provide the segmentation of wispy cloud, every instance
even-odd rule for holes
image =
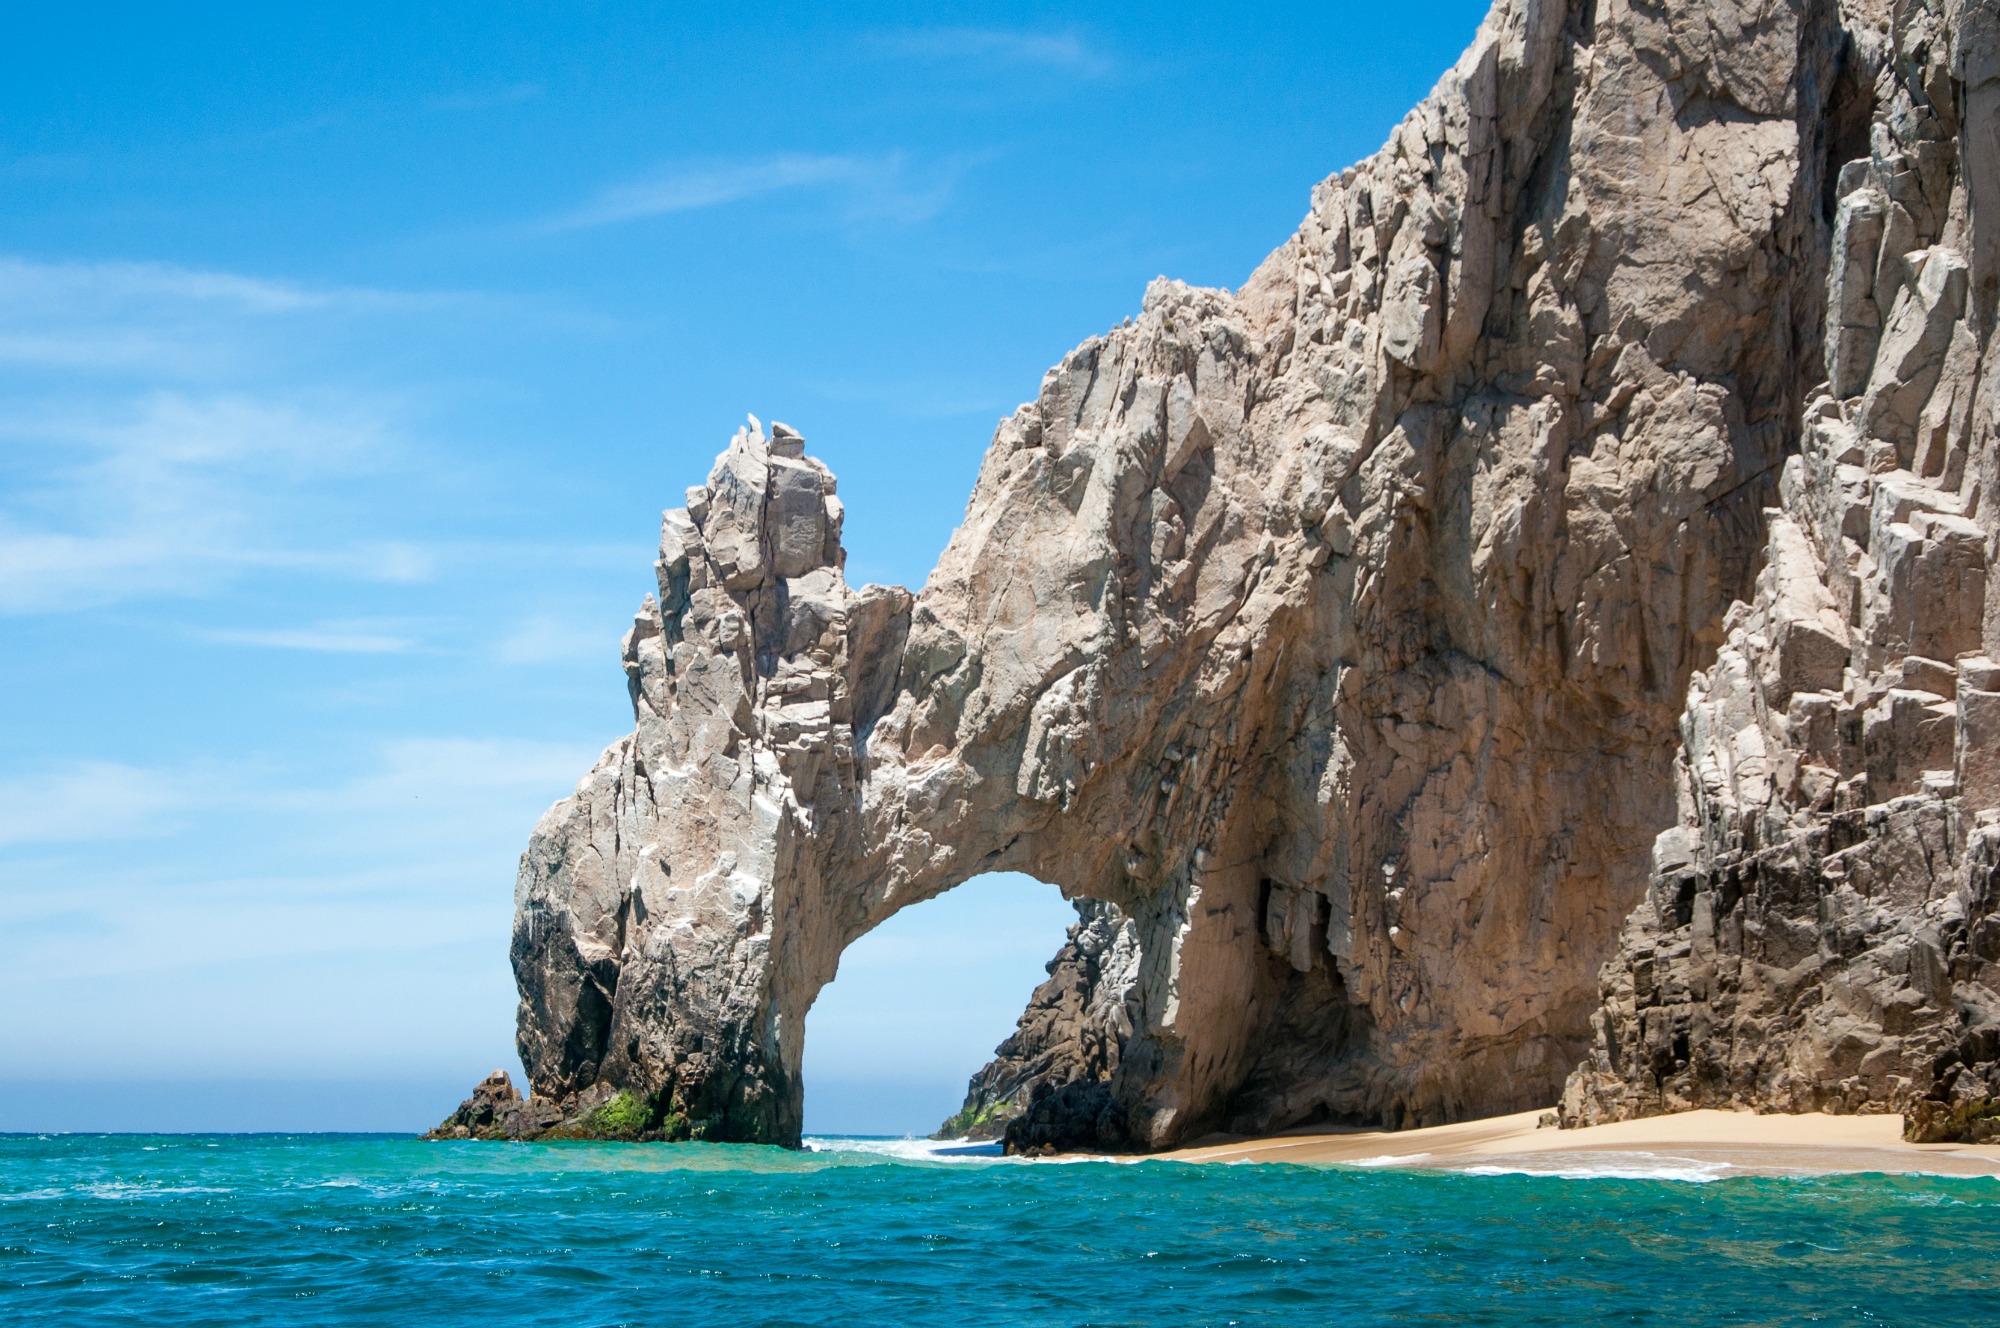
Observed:
[[[426,574],[421,552],[401,544],[352,540],[319,545],[301,539],[292,520],[303,506],[324,504],[326,482],[346,476],[384,474],[398,468],[386,422],[356,402],[275,401],[244,395],[158,392],[132,404],[70,414],[58,409],[0,415],[0,439],[8,454],[0,497],[0,613],[88,607],[146,593],[191,593],[253,567],[291,567],[368,580],[407,581]]]
[[[515,847],[511,836],[490,834],[492,794],[509,792],[522,796],[522,805],[539,811],[547,794],[566,795],[599,753],[590,745],[501,738],[408,738],[383,743],[371,768],[346,782],[268,795],[272,806],[300,813],[343,834],[337,824],[350,818],[376,821],[387,833],[387,822],[395,822],[413,837],[421,836],[445,853],[456,853],[467,843],[500,843],[510,857]],[[453,832],[465,828],[463,840]]]
[[[0,847],[119,839],[174,833],[182,827],[252,817],[283,839],[305,836],[334,845],[390,845],[406,855],[447,858],[476,847],[512,853],[513,825],[570,788],[598,753],[588,745],[501,738],[402,738],[380,743],[369,752],[363,766],[344,778],[315,781],[313,771],[214,763],[150,766],[108,761],[63,762],[0,778]],[[495,794],[513,795],[508,834],[495,834]],[[0,899],[16,896],[15,883],[0,875]]]
[[[322,286],[157,263],[127,262],[41,262],[0,255],[0,363],[74,370],[180,374],[211,371],[222,365],[271,319],[316,315],[397,314],[454,308],[470,303],[469,296],[440,292],[400,292],[354,287]]]
[[[539,813],[570,790],[598,753],[595,746],[488,737],[428,738],[384,743],[342,762],[341,744],[314,745],[297,760],[42,766],[0,782],[0,1004],[50,1015],[0,1025],[0,1060],[14,1076],[119,1064],[128,1072],[245,1066],[280,1075],[399,1059],[424,1064],[452,1045],[509,1045],[513,997],[505,960],[516,858]]]
[[[19,371],[0,375],[0,614],[88,608],[145,595],[208,593],[252,569],[283,569],[375,583],[426,580],[436,572],[437,550],[379,528],[382,481],[422,477],[424,464],[405,426],[407,401],[326,381],[311,364],[318,346],[359,318],[400,318],[480,307],[479,297],[321,285],[156,262],[46,262],[0,255],[0,364]],[[286,640],[266,634],[265,645],[301,649],[387,649],[389,633],[292,632]]]
[[[973,27],[913,28],[875,34],[867,42],[878,53],[900,59],[982,65],[1007,68],[1038,67],[1094,78],[1115,73],[1117,63],[1073,32],[1042,32]]]
[[[92,971],[121,975],[267,956],[390,950],[464,940],[506,916],[513,860],[540,811],[571,790],[598,753],[591,745],[500,738],[430,738],[391,740],[364,752],[357,767],[334,778],[309,765],[263,761],[141,765],[90,760],[46,766],[0,779],[0,972],[17,981],[30,969],[52,977]],[[153,844],[158,851],[122,854],[121,870],[106,872],[94,850],[101,844]],[[86,965],[69,938],[85,920],[93,941]],[[176,839],[203,845],[194,858],[167,849]]]
[[[224,303],[255,312],[286,312],[360,302],[373,305],[406,301],[409,297],[377,291],[334,288],[317,289],[298,283],[157,263],[135,262],[39,262],[0,255],[0,296],[10,304],[26,303],[45,307],[80,300],[103,304],[162,298]]]
[[[298,628],[246,629],[204,629],[195,633],[199,638],[217,643],[296,651],[343,654],[404,654],[419,649],[419,643],[407,635],[395,634],[372,620],[328,622]]]
[[[176,774],[119,763],[98,761],[67,763],[32,774],[0,779],[0,846],[122,839],[157,831],[165,814],[187,805],[190,799],[188,781]]]
[[[786,153],[747,161],[684,164],[604,189],[582,205],[547,220],[539,229],[552,232],[583,229],[727,205],[765,196],[811,190],[838,193],[849,219],[881,219],[910,225],[933,217],[948,201],[960,167],[947,163],[920,172],[900,153],[872,156]]]

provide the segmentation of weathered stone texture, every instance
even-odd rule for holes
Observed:
[[[1500,0],[1469,50],[1375,156],[1319,184],[1301,228],[1233,293],[1155,281],[1136,318],[1074,350],[994,435],[963,522],[922,591],[845,584],[833,479],[790,429],[750,424],[663,526],[658,588],[625,641],[636,726],[535,829],[516,887],[521,1052],[537,1093],[575,1122],[622,1102],[695,1137],[798,1142],[803,1018],[849,943],[894,913],[988,870],[1021,870],[1119,910],[1130,963],[1060,962],[981,1098],[1025,1108],[1008,1130],[1016,1146],[1163,1147],[1212,1129],[1267,1130],[1322,1116],[1410,1125],[1546,1104],[1591,1045],[1596,973],[1636,903],[1627,952],[1669,921],[1689,933],[1647,961],[1677,1009],[1701,1005],[1724,977],[1740,894],[1647,884],[1653,839],[1686,802],[1677,869],[1711,881],[1719,854],[1767,852],[1718,803],[1817,816],[1820,838],[1745,885],[1776,919],[1838,857],[1856,896],[1850,931],[1933,907],[1968,849],[1934,770],[1993,783],[1986,758],[1957,737],[1974,719],[1904,657],[1951,662],[1988,634],[1979,486],[1992,483],[1990,376],[1979,373],[1994,298],[1982,180],[2000,140],[1957,119],[1991,103],[1991,8],[1842,12],[1823,0],[1719,0],[1699,6]],[[1885,973],[1950,962],[1943,911],[1879,961]],[[1576,1101],[1625,1102],[1621,1059],[1598,1066]],[[1789,920],[1757,941],[1793,968],[1809,959]],[[1769,504],[1787,453],[1785,509],[1761,568]],[[1856,778],[1893,784],[1909,806],[1857,794]],[[1805,399],[1829,371],[1844,393]]]
[[[1586,1123],[1698,1106],[1910,1112],[1911,1137],[1939,1139],[2000,1130],[2000,927],[1993,878],[2000,851],[2000,674],[1987,576],[1995,531],[1994,260],[2000,244],[1993,120],[2000,83],[1994,4],[1905,4],[1855,28],[1850,75],[1865,90],[1868,153],[1842,165],[1828,291],[1827,380],[1804,410],[1801,453],[1788,460],[1755,597],[1732,609],[1716,664],[1694,677],[1682,726],[1679,824],[1659,836],[1652,884],[1603,974],[1594,1048],[1565,1090],[1564,1123]]]

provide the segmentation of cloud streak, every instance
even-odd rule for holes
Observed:
[[[1116,61],[1096,50],[1075,33],[1026,31],[973,27],[944,27],[901,30],[877,34],[868,42],[877,52],[893,58],[929,62],[946,62],[1014,69],[1033,67],[1063,71],[1092,79],[1116,72]]]
[[[418,550],[392,543],[356,541],[314,548],[293,536],[302,509],[326,502],[328,483],[396,470],[392,432],[383,419],[355,403],[278,402],[248,395],[156,392],[131,405],[84,414],[55,409],[0,416],[0,439],[11,456],[0,497],[0,613],[80,609],[147,593],[192,593],[254,567],[290,567],[383,582],[417,579],[428,569]]]
[[[342,654],[406,654],[418,649],[418,643],[405,636],[391,634],[368,622],[324,623],[301,628],[277,629],[210,629],[194,633],[201,639],[217,643],[306,652]]]
[[[753,160],[685,164],[609,187],[577,207],[545,220],[538,229],[546,233],[582,230],[734,204],[773,195],[811,191],[832,191],[844,200],[844,211],[850,220],[879,219],[911,225],[936,215],[949,199],[958,171],[948,166],[920,174],[900,152],[874,156],[785,153]]]
[[[210,594],[248,572],[276,569],[363,583],[407,583],[432,579],[443,555],[433,542],[402,539],[385,527],[387,492],[406,493],[411,483],[443,483],[435,461],[400,422],[409,405],[399,396],[332,383],[312,361],[355,318],[409,318],[484,308],[485,297],[326,286],[159,263],[42,262],[0,254],[0,370],[0,432],[0,615],[86,609],[142,596]],[[394,633],[302,630],[239,640],[279,648],[386,652]]]
[[[99,760],[60,762],[0,777],[0,848],[170,835],[205,821],[257,826],[285,842],[362,855],[372,863],[385,848],[393,859],[432,863],[478,850],[510,858],[521,822],[567,791],[598,753],[590,745],[494,737],[416,737],[379,742],[360,769],[328,783],[319,771],[219,763],[141,765]],[[53,901],[33,891],[33,881],[0,876],[0,898],[42,907]],[[232,879],[225,839],[219,839],[210,882]],[[250,845],[239,867],[271,870],[260,849]],[[330,897],[347,897],[349,889],[334,885]],[[347,877],[369,891],[364,873]]]
[[[186,780],[169,772],[106,761],[70,762],[29,775],[0,778],[0,848],[31,844],[118,840],[160,831],[164,816],[187,805],[190,797]]]
[[[219,305],[250,313],[285,313],[332,309],[398,311],[464,303],[466,296],[448,292],[403,292],[361,287],[322,286],[156,262],[40,262],[15,256],[0,256],[0,299],[10,309],[26,308],[41,314],[58,308],[75,313],[163,301]]]
[[[491,1046],[505,1050],[512,997],[504,959],[516,856],[538,814],[569,790],[597,753],[591,745],[467,737],[392,740],[360,753],[344,773],[324,769],[339,751],[317,746],[297,759],[138,764],[91,762],[39,765],[0,780],[0,1003],[48,1016],[11,1020],[0,1031],[0,1062],[18,1076],[113,1064],[153,1067],[250,1065],[284,1075],[307,1065],[353,1067],[382,1058],[433,1061],[440,1047],[484,1038],[452,1020],[490,1028]]]
[[[397,315],[471,308],[481,302],[476,297],[446,292],[402,292],[356,287],[323,286],[160,263],[126,262],[41,262],[0,255],[0,363],[42,369],[153,377],[210,376],[267,351],[274,326],[315,318]]]
[[[438,112],[462,112],[482,110],[523,103],[540,99],[544,93],[542,86],[532,82],[520,82],[485,91],[472,91],[438,95],[428,98],[425,103],[426,109]]]
[[[504,663],[529,665],[555,663],[608,655],[611,634],[605,624],[579,622],[547,614],[533,614],[519,622],[492,646],[493,656]]]

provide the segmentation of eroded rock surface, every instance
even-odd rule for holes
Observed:
[[[834,481],[789,428],[747,427],[664,524],[658,582],[624,645],[636,725],[535,829],[516,887],[521,1052],[536,1091],[573,1129],[611,1108],[658,1134],[797,1143],[803,1017],[849,943],[892,914],[988,870],[1023,870],[1129,919],[1130,965],[1057,965],[985,1099],[1027,1105],[1008,1131],[1023,1146],[1163,1147],[1212,1129],[1268,1130],[1321,1116],[1414,1125],[1546,1104],[1591,1045],[1598,972],[1647,886],[1654,837],[1676,820],[1678,721],[1697,667],[1704,696],[1763,666],[1746,614],[1805,624],[1778,644],[1795,692],[1836,697],[1917,743],[1940,743],[1942,691],[1847,691],[1840,654],[1864,639],[1869,679],[1912,652],[1957,667],[1905,583],[1980,619],[1978,517],[1958,490],[1987,463],[1967,420],[1990,421],[1977,370],[1993,300],[1974,141],[1993,140],[1979,25],[1956,9],[1865,10],[1803,0],[1719,0],[1699,6],[1500,0],[1467,53],[1374,157],[1319,184],[1301,228],[1234,293],[1154,282],[1136,318],[1073,351],[995,434],[961,526],[922,591],[845,584]],[[1756,577],[1780,465],[1793,452],[1785,501],[1856,470],[1892,533],[1856,562],[1801,508],[1785,555],[1882,583],[1878,619],[1834,571]],[[1884,109],[1884,77],[1960,107],[1949,122]],[[1895,738],[1882,779],[1908,782],[1932,767]],[[1116,1028],[1121,1042],[1061,1048],[1062,1031]],[[1839,503],[1839,539],[1876,537]],[[1829,371],[1844,384],[1839,400],[1806,397]],[[1929,56],[1896,45],[1925,22]]]
[[[1989,578],[1996,529],[1995,269],[2000,247],[2000,24],[1992,4],[1904,4],[1856,27],[1851,77],[1868,88],[1865,150],[1838,170],[1824,363],[1827,386],[1804,407],[1801,453],[1787,462],[1755,596],[1732,609],[1716,663],[1693,679],[1676,770],[1680,820],[1657,840],[1653,881],[1604,976],[1594,1049],[1565,1090],[1565,1123],[1586,1123],[1705,1105],[1843,1111],[1909,1110],[1912,1138],[2000,1136],[2000,896],[2000,667],[1990,658],[1997,618]]]

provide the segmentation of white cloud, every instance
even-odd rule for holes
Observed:
[[[27,963],[73,976],[83,970],[119,975],[288,954],[378,951],[456,943],[487,934],[510,909],[513,864],[538,814],[573,787],[598,754],[589,745],[494,738],[429,738],[382,743],[365,768],[343,779],[315,783],[311,767],[208,763],[150,768],[109,762],[69,763],[0,779],[0,847],[36,853],[10,865],[0,856],[0,969]],[[93,846],[113,840],[158,846],[124,854],[113,872],[61,845]],[[93,936],[90,955],[75,955],[68,939],[81,931]],[[173,838],[201,845],[194,856],[166,849]]]
[[[392,472],[398,465],[387,422],[359,403],[281,401],[234,394],[155,393],[118,407],[48,407],[0,416],[0,436],[13,474],[0,494],[0,612],[38,612],[91,607],[143,594],[196,593],[253,567],[291,567],[362,579],[407,580],[425,573],[422,553],[407,544],[357,541],[321,545],[301,536],[301,510],[326,503],[328,481]]]
[[[485,794],[495,790],[560,788],[565,794],[598,755],[598,748],[576,744],[500,738],[426,738],[397,740],[383,744],[374,770],[325,791],[308,791],[297,796],[317,815],[330,810],[400,806],[407,795],[425,795],[465,810],[474,810],[485,803]]]
[[[158,831],[166,814],[188,805],[191,794],[186,775],[110,762],[71,762],[32,774],[0,779],[0,846],[123,839]]]
[[[255,349],[271,320],[307,316],[406,313],[454,308],[471,302],[464,295],[323,286],[148,262],[41,262],[0,255],[0,362],[51,369],[120,373],[212,373]]]
[[[132,1069],[200,1065],[209,1073],[246,1064],[277,1074],[395,1062],[422,1064],[462,1051],[482,1027],[504,1051],[513,999],[505,964],[517,857],[538,814],[570,791],[598,754],[592,746],[494,737],[436,737],[381,743],[347,776],[316,776],[311,763],[140,767],[76,762],[0,781],[0,870],[0,1003],[35,1014],[0,1026],[0,1061],[21,1073],[72,1073],[112,1061]],[[963,1079],[1008,1032],[1075,914],[1054,888],[1014,876],[987,876],[904,912],[853,946],[808,1019],[807,1081]],[[942,999],[912,1002],[911,992],[944,992]],[[115,837],[116,857],[97,850]]]
[[[549,232],[582,229],[725,205],[767,195],[810,189],[837,190],[845,197],[847,215],[852,219],[877,218],[909,224],[933,217],[947,202],[958,170],[948,166],[930,172],[921,180],[901,153],[876,156],[781,154],[757,160],[685,165],[605,189],[583,205],[548,220],[541,229]]]
[[[415,738],[381,742],[365,768],[343,779],[315,783],[312,768],[287,770],[251,763],[144,766],[108,761],[70,761],[0,778],[0,846],[88,841],[170,833],[203,819],[241,826],[247,822],[292,841],[324,835],[340,846],[392,847],[397,858],[455,856],[470,844],[511,845],[514,835],[492,833],[496,813],[509,822],[569,791],[595,760],[599,750],[585,744],[499,738]]]
[[[306,388],[316,375],[286,369],[287,360],[314,356],[340,320],[473,306],[467,297],[323,286],[157,263],[40,262],[0,255],[0,364],[18,371],[0,375],[0,614],[84,609],[140,596],[206,594],[253,569],[282,569],[366,582],[408,582],[432,577],[439,557],[434,548],[378,530],[382,481],[421,473],[415,450],[394,421],[406,410],[401,401],[331,385]]]
[[[870,44],[885,54],[906,59],[971,63],[1008,67],[1039,66],[1091,77],[1105,76],[1115,70],[1115,61],[1093,49],[1076,33],[1058,32],[1051,33],[972,27],[910,29],[876,35]]]
[[[0,257],[0,296],[10,308],[46,311],[62,306],[73,310],[78,301],[101,308],[144,300],[184,300],[231,305],[256,312],[286,312],[357,300],[377,300],[385,298],[378,292],[317,291],[299,284],[157,263],[131,262],[37,262],[16,257]]]
[[[195,632],[199,638],[217,643],[309,652],[355,654],[406,654],[418,648],[417,642],[404,635],[393,634],[374,622],[324,622],[303,628],[252,629],[209,629]]]

